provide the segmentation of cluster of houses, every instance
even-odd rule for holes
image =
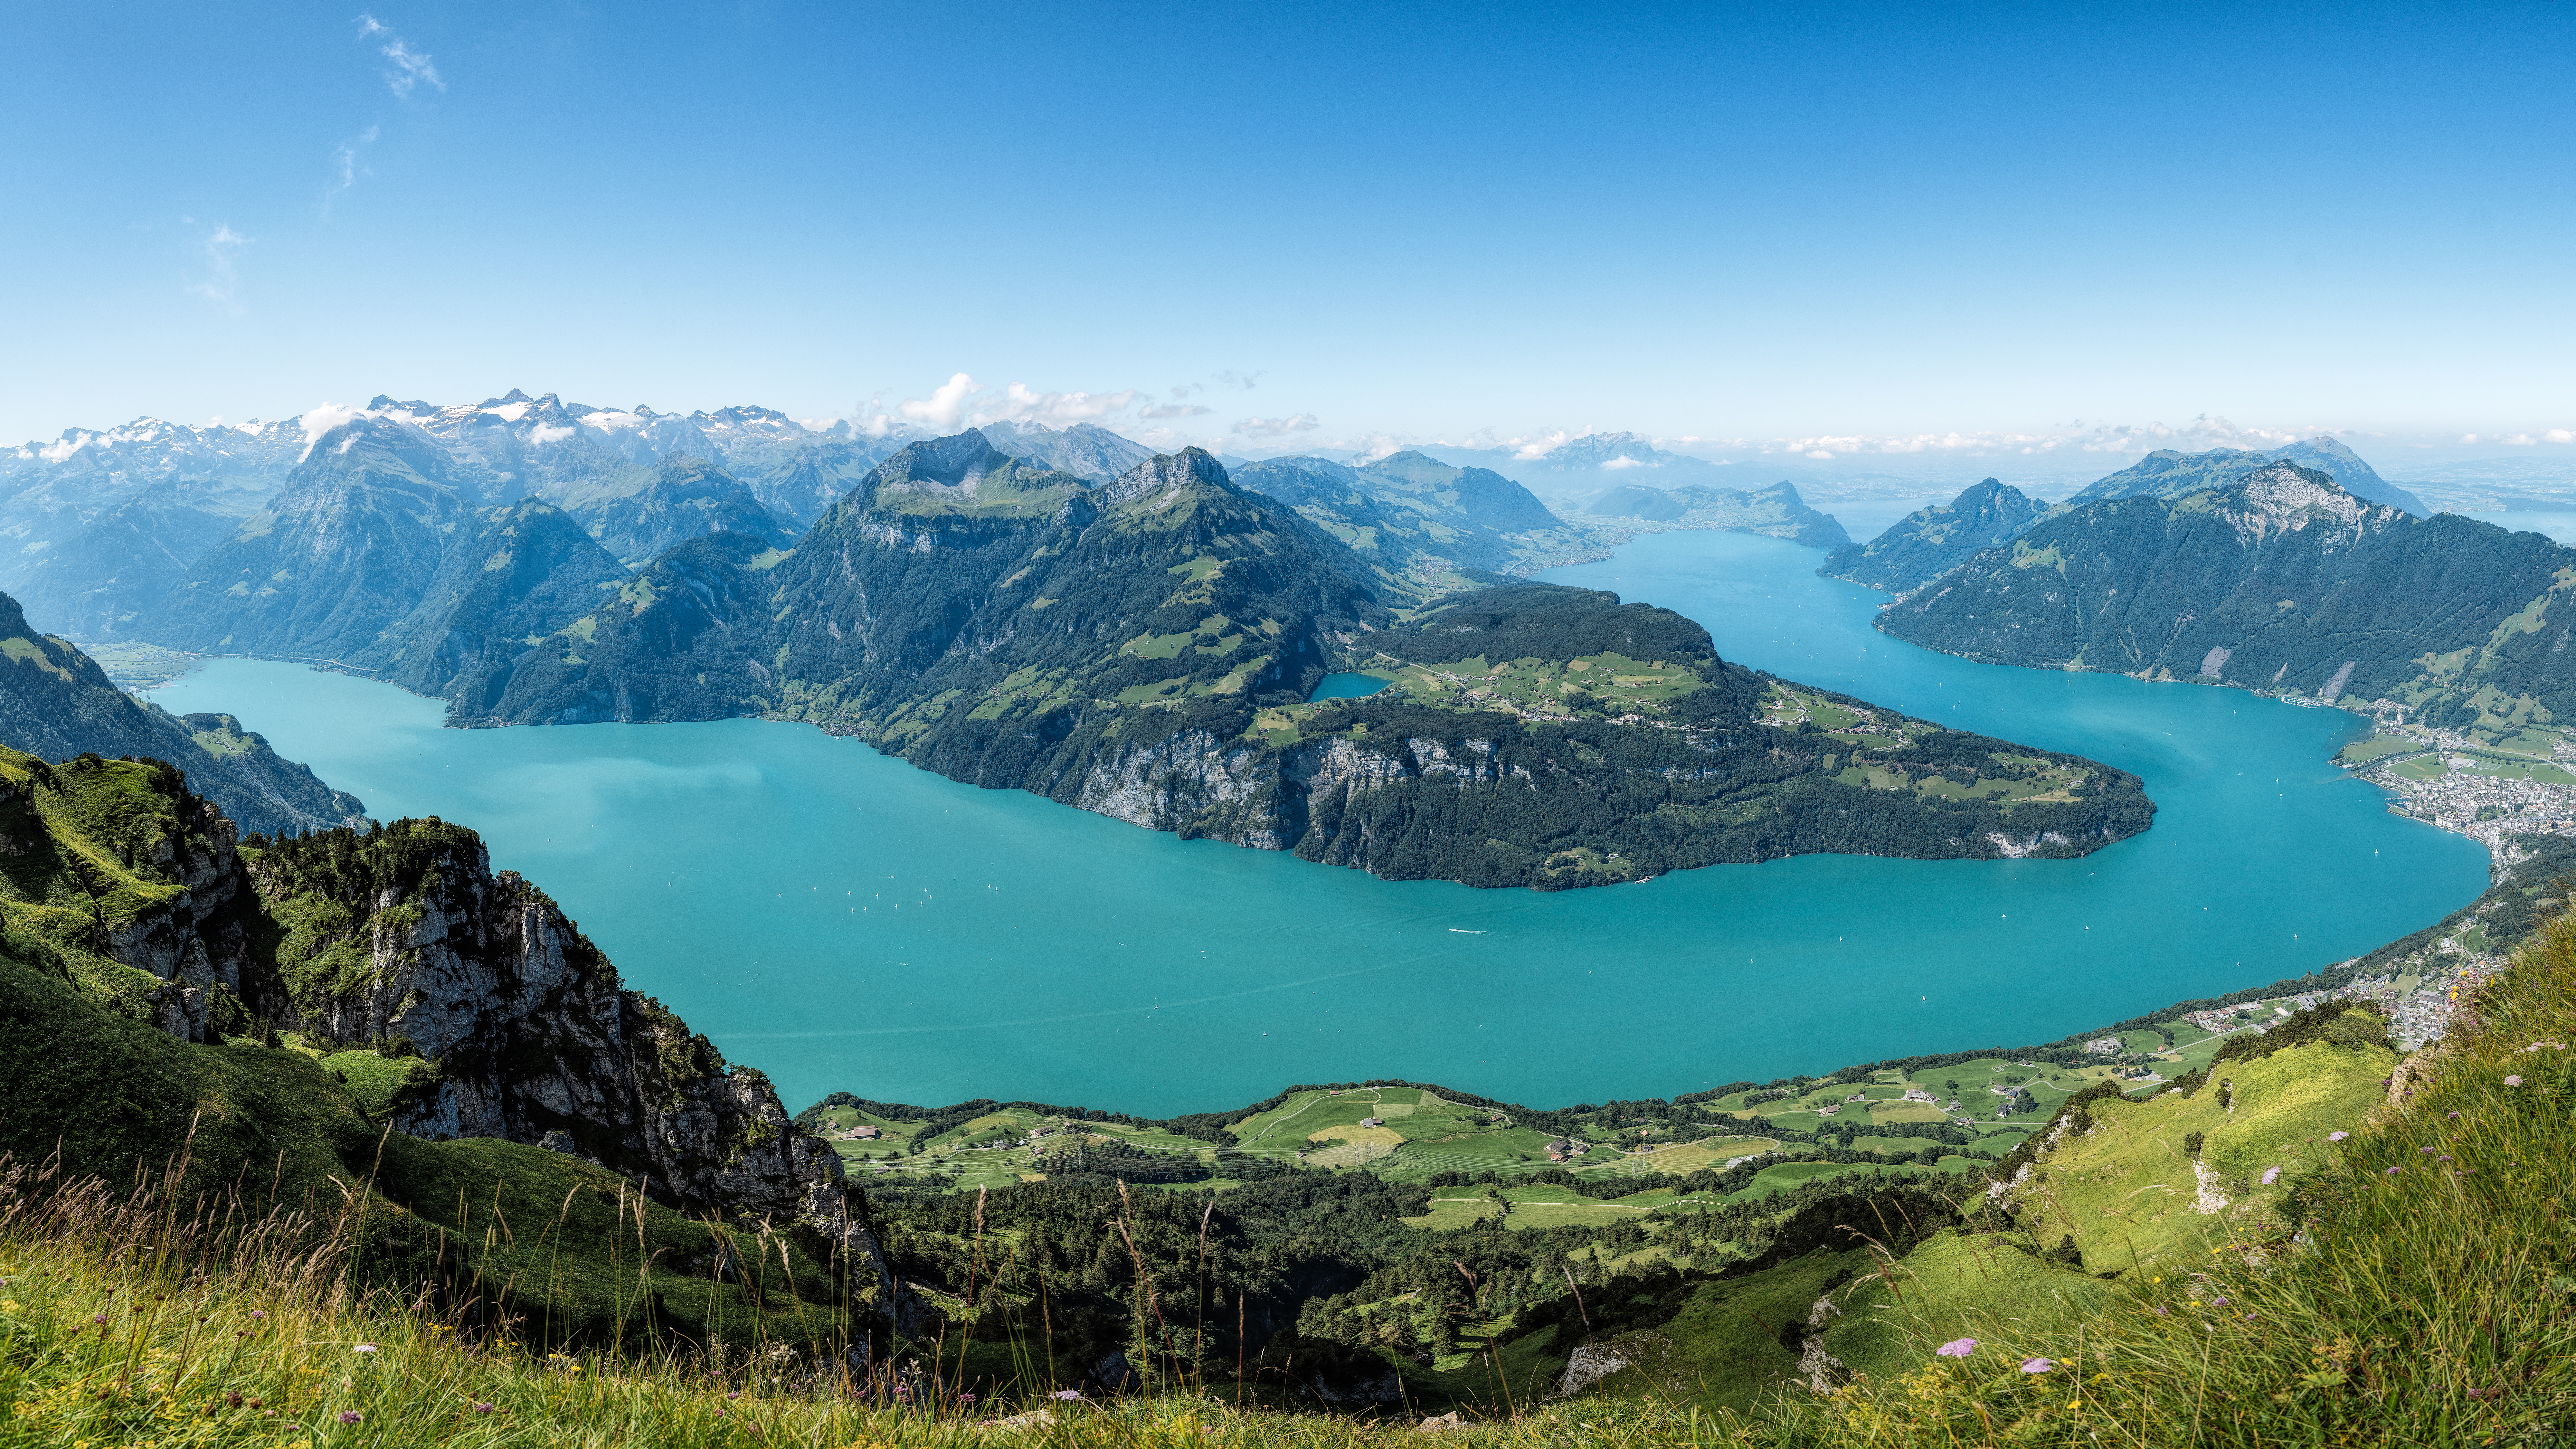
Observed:
[[[1591,1144],[1577,1139],[1560,1137],[1550,1139],[1546,1146],[1547,1157],[1550,1162],[1561,1163],[1581,1156],[1588,1152]]]

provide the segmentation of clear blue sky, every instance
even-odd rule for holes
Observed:
[[[1313,439],[1597,427],[1716,438],[2040,429],[2224,415],[2246,426],[2491,434],[2573,428],[2570,156],[2576,4],[2428,7],[1783,6],[1661,11],[1347,8],[424,5],[358,0],[253,7],[12,5],[7,12],[0,441],[133,417],[273,416],[373,394],[470,401],[516,386],[596,403],[682,409],[758,400],[810,417],[922,397],[958,371],[987,389],[1109,393],[1208,411],[1163,421],[1200,435],[1311,417]]]

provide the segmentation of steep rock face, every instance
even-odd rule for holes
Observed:
[[[801,1212],[813,1186],[838,1179],[837,1159],[823,1146],[794,1132],[765,1078],[749,1070],[728,1071],[711,1045],[650,998],[624,990],[612,965],[543,894],[514,873],[493,874],[480,839],[460,828],[428,820],[403,822],[364,836],[344,832],[266,845],[252,871],[265,896],[304,925],[282,946],[275,981],[251,1003],[266,1015],[349,1042],[401,1037],[438,1066],[434,1081],[391,1119],[397,1128],[423,1137],[489,1136],[534,1143],[561,1132],[583,1153],[695,1203],[790,1215]]]
[[[2433,720],[2465,723],[2535,707],[2557,712],[2576,706],[2576,658],[2562,646],[2572,622],[2564,596],[2576,587],[2576,554],[2537,534],[2513,533],[2451,514],[2418,521],[2397,508],[2355,498],[2321,473],[2270,463],[2235,485],[2168,499],[2127,496],[2068,511],[1987,552],[1880,616],[1879,626],[1899,638],[1973,658],[2041,667],[2098,669],[2409,704]]]
[[[433,439],[401,424],[363,417],[323,435],[267,507],[195,563],[180,584],[134,626],[136,635],[186,650],[351,660],[373,649],[384,631],[417,607],[429,590],[456,534],[470,527],[470,502],[452,485],[449,456]]]
[[[1891,593],[1907,594],[1963,563],[1982,550],[2017,535],[2046,515],[2047,505],[1989,477],[1964,491],[1952,503],[1916,511],[1865,544],[1847,544],[1830,553],[1817,572]]]
[[[261,736],[242,730],[233,716],[214,714],[173,715],[118,688],[91,658],[68,642],[32,631],[14,600],[0,594],[0,743],[56,762],[82,753],[164,759],[188,773],[195,787],[253,830],[276,832],[343,824],[363,815],[358,798],[332,789],[304,766],[278,756]]]

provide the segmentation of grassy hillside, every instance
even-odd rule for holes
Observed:
[[[1846,1385],[1829,1399],[1785,1400],[1786,1415],[1755,1433],[1757,1442],[1826,1445],[1949,1445],[1966,1442],[2190,1444],[2492,1444],[2553,1442],[2576,1403],[2576,1240],[2563,1221],[2564,1171],[2576,1138],[2576,926],[2553,920],[2476,999],[2473,1028],[2379,1080],[2353,1077],[2379,1049],[2310,1045],[2283,1050],[2244,1068],[2223,1062],[2190,1101],[2112,1107],[2062,1161],[2062,1222],[2103,1242],[2125,1236],[2103,1216],[2122,1182],[2172,1152],[2174,1135],[2199,1123],[2221,1172],[2284,1169],[2254,1200],[2146,1235],[2171,1251],[2125,1272],[2101,1312],[2065,1323],[2033,1325],[1994,1315],[1970,1321],[1979,1343],[1969,1356]],[[2211,1118],[2216,1083],[2232,1079],[2242,1089],[2236,1114]],[[2298,1071],[2341,1050],[2355,1053],[2326,1073]]]

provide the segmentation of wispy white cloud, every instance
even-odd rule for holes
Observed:
[[[205,277],[189,289],[229,312],[237,314],[242,310],[236,298],[239,280],[236,256],[251,241],[223,223],[217,223],[202,241],[205,263]]]
[[[1250,390],[1256,386],[1259,378],[1263,375],[1263,371],[1242,372],[1229,369],[1216,374],[1216,380],[1224,385]]]
[[[420,87],[425,86],[442,93],[448,88],[428,53],[412,49],[402,37],[370,14],[362,13],[357,20],[361,39],[379,42],[379,53],[389,64],[379,72],[396,96],[407,99]]]
[[[1009,383],[1001,399],[988,401],[975,412],[976,421],[1002,421],[1029,422],[1059,428],[1082,422],[1098,423],[1128,411],[1142,396],[1135,388],[1112,393],[1064,392],[1035,392],[1020,382]]]
[[[1273,440],[1295,434],[1315,431],[1319,426],[1319,420],[1312,414],[1300,413],[1285,417],[1275,418],[1254,417],[1239,420],[1233,424],[1231,431],[1234,436],[1250,439]]]
[[[379,135],[379,128],[371,125],[358,135],[339,144],[333,151],[330,173],[325,182],[319,208],[323,219],[329,219],[331,206],[338,196],[350,189],[357,179],[371,174],[364,165],[362,157],[363,149],[375,142]]]
[[[1173,403],[1144,408],[1137,414],[1142,419],[1168,419],[1211,414],[1215,409],[1202,405],[1187,403]]]
[[[314,445],[330,431],[358,418],[373,415],[362,408],[334,403],[325,402],[303,414],[298,420],[304,439],[304,455],[309,455]]]

